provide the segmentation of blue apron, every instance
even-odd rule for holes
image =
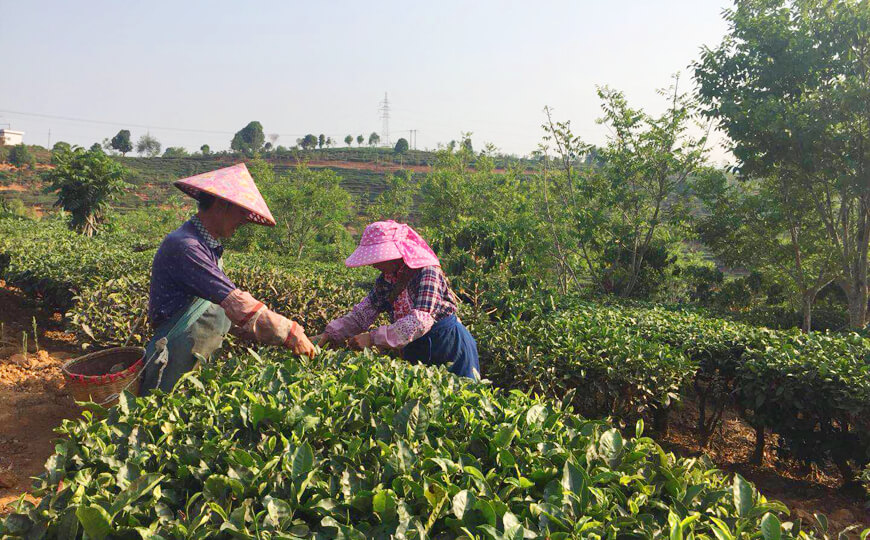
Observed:
[[[160,326],[146,346],[145,357],[145,366],[142,372],[140,386],[140,395],[145,396],[157,387],[166,393],[171,392],[175,385],[184,374],[196,368],[200,361],[209,359],[214,351],[220,347],[224,337],[230,328],[231,322],[221,307],[201,298],[195,298],[186,308],[180,310]]]
[[[403,358],[411,362],[418,362],[428,365],[442,365],[451,364],[448,369],[451,373],[476,380],[480,380],[480,369],[476,341],[454,314],[439,321],[431,328],[429,332],[405,346],[402,353]]]

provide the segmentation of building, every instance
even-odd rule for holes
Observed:
[[[15,131],[8,129],[0,129],[0,145],[4,145],[11,146],[21,144],[23,143],[24,132],[19,131]]]

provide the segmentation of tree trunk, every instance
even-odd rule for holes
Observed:
[[[859,279],[859,284],[851,283],[842,287],[847,297],[849,313],[849,324],[851,328],[859,329],[864,327],[866,321],[868,296],[868,290],[866,281],[862,284]]]
[[[812,310],[816,293],[807,291],[809,292],[804,293],[802,300],[802,309],[803,319],[802,330],[805,334],[811,332],[812,314]]]
[[[764,456],[765,440],[765,428],[762,426],[755,426],[755,435],[756,437],[754,450],[751,459],[751,463],[756,464],[761,464]]]

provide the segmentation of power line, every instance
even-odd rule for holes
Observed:
[[[172,131],[202,133],[228,135],[232,135],[235,133],[223,131],[182,128],[160,126],[146,125],[124,122],[117,122],[79,118],[73,117],[18,111],[0,109],[0,112],[25,116],[78,122],[94,124],[118,126],[143,128],[144,129],[154,129],[166,131]]]
[[[139,128],[147,130],[168,131],[232,136],[236,132],[228,131],[214,130],[148,125],[126,122],[110,121],[89,119],[57,115],[0,109],[0,113],[5,113],[23,116],[58,120],[70,121],[91,124]],[[309,133],[276,133],[281,137],[303,137]],[[338,133],[330,133],[329,136],[338,136]]]

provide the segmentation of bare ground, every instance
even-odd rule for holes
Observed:
[[[71,397],[64,391],[60,367],[65,360],[75,356],[77,349],[70,336],[60,330],[60,314],[49,313],[32,307],[19,291],[8,287],[0,281],[0,322],[4,332],[0,339],[0,516],[10,511],[7,505],[14,502],[29,489],[32,477],[41,473],[46,459],[53,453],[54,430],[66,419],[77,417],[78,410]],[[37,319],[38,352],[32,334],[32,317]],[[28,352],[23,355],[22,332],[28,332]]]
[[[728,472],[738,473],[753,483],[768,500],[777,500],[789,507],[792,519],[801,518],[805,524],[814,522],[813,513],[823,513],[828,517],[831,531],[840,531],[851,525],[860,525],[862,529],[870,527],[870,500],[862,493],[842,488],[843,478],[835,467],[821,469],[814,466],[806,468],[795,462],[777,459],[775,452],[777,436],[768,433],[764,456],[761,464],[752,464],[751,459],[754,449],[755,431],[731,411],[724,413],[722,427],[711,439],[707,448],[701,448],[697,439],[695,429],[698,417],[697,408],[693,402],[687,402],[671,422],[669,433],[658,441],[661,445],[679,455],[690,457],[706,453],[719,468]]]

